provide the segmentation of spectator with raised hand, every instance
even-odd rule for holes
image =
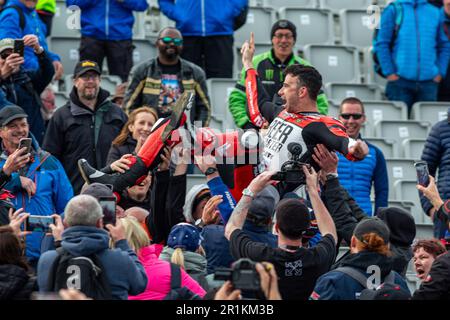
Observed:
[[[119,218],[115,226],[110,224],[106,225],[108,232],[104,229],[102,208],[95,197],[87,195],[80,195],[71,199],[65,208],[64,217],[64,224],[66,228],[62,234],[61,249],[48,251],[41,256],[38,266],[38,283],[40,292],[54,292],[59,290],[56,279],[65,276],[57,273],[56,263],[60,263],[60,257],[91,257],[95,255],[101,264],[101,268],[106,282],[102,288],[109,288],[103,298],[127,300],[129,294],[136,295],[144,292],[147,284],[147,277],[145,271],[136,254],[130,247],[127,240],[125,230]],[[59,237],[61,224],[59,224],[52,230],[55,238]],[[116,249],[109,249],[110,236],[114,242]],[[90,297],[96,297],[85,292],[85,287],[80,290]],[[95,293],[101,288],[94,288]]]
[[[24,61],[23,68],[27,71],[37,72],[42,66],[39,61],[39,53],[45,52],[45,53],[51,61],[53,65],[55,74],[55,80],[60,80],[64,72],[63,66],[59,56],[49,51],[46,39],[46,28],[44,24],[40,19],[35,8],[38,0],[9,0],[0,15],[0,24],[2,27],[0,30],[0,39],[8,38],[17,39],[25,39],[26,36],[33,35],[38,39],[39,47],[26,46],[24,52]]]
[[[24,234],[21,230],[21,225],[30,214],[22,214],[23,210],[21,209],[13,213],[11,209],[10,216],[11,220],[9,226],[0,226],[0,300],[29,300],[32,292],[37,290],[36,277],[31,273],[31,269],[27,262],[23,253],[24,247],[21,238]]]
[[[23,108],[28,115],[31,131],[40,144],[42,143],[46,129],[44,120],[41,111],[43,104],[40,95],[51,81],[55,71],[48,53],[42,47],[37,36],[30,34],[24,36],[23,40],[25,48],[33,48],[39,68],[32,70],[28,70],[24,67],[26,62],[27,56],[23,57],[18,53],[14,52],[15,43],[21,39],[4,38],[0,40],[0,86],[5,93],[8,101]]]
[[[413,245],[413,251],[414,253],[413,262],[417,277],[423,282],[428,280],[428,276],[432,265],[435,260],[439,256],[443,254],[447,251],[443,245],[439,240],[435,239],[431,239],[427,240],[417,240]]]
[[[128,297],[129,300],[163,300],[170,291],[171,277],[171,268],[170,263],[159,258],[163,246],[159,244],[154,244],[150,245],[150,240],[138,222],[132,217],[128,217],[120,220],[124,227],[127,240],[131,248],[137,255],[144,267],[148,278],[147,286],[144,292],[138,295]],[[207,292],[182,268],[180,268],[181,277],[180,286],[185,287],[202,298]]]
[[[120,77],[123,82],[127,81],[128,76],[133,64],[132,56],[134,47],[132,42],[133,28],[135,20],[133,13],[134,11],[143,12],[148,8],[148,4],[146,0],[129,0],[103,1],[71,0],[66,0],[67,7],[76,6],[81,10],[81,39],[79,51],[80,60],[91,60],[97,62],[101,71],[105,56],[107,60],[109,73]]]
[[[273,171],[266,171],[257,176],[243,192],[243,196],[234,210],[225,228],[225,235],[230,242],[231,251],[234,258],[249,258],[255,261],[266,261],[273,264],[280,278],[278,283],[281,295],[285,300],[306,300],[311,293],[318,277],[328,271],[335,259],[337,235],[333,220],[321,200],[318,191],[318,177],[314,169],[303,166],[303,171],[306,177],[307,189],[322,237],[318,244],[312,248],[302,248],[302,236],[309,226],[309,212],[307,207],[296,199],[284,199],[277,204],[276,211],[276,218],[275,229],[278,235],[278,248],[272,248],[266,244],[255,242],[242,230],[248,210],[254,197],[269,184],[274,182],[270,178],[276,173]]]

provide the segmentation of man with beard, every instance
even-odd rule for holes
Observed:
[[[109,100],[109,93],[101,88],[100,69],[96,62],[86,60],[78,63],[75,68],[73,81],[74,85],[67,104],[57,109],[49,123],[44,141],[43,148],[55,156],[61,161],[74,189],[75,195],[79,193],[84,182],[77,169],[77,161],[81,158],[86,158],[97,168],[103,168],[106,164],[107,155],[113,140],[119,133],[127,118],[126,114],[116,105]]]
[[[132,69],[129,84],[124,98],[125,111],[128,113],[133,110],[144,105],[150,106],[156,109],[159,118],[163,118],[167,117],[171,114],[173,106],[182,93],[186,91],[195,93],[195,102],[191,110],[190,118],[192,122],[199,121],[203,122],[199,126],[208,126],[211,112],[209,99],[206,84],[206,77],[204,71],[196,65],[179,57],[183,47],[183,39],[181,34],[176,28],[168,27],[161,30],[158,36],[156,43],[158,50],[158,57],[143,62]]]

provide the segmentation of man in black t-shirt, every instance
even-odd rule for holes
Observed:
[[[328,271],[335,259],[336,253],[336,242],[337,236],[334,223],[328,211],[321,200],[318,192],[317,175],[313,168],[309,170],[304,166],[303,168],[307,181],[307,188],[319,229],[323,237],[319,243],[312,248],[302,248],[302,237],[310,223],[307,207],[297,199],[285,199],[279,202],[276,209],[276,216],[275,229],[278,234],[278,248],[272,248],[265,244],[252,241],[242,230],[251,201],[264,187],[273,182],[270,178],[276,171],[267,171],[257,176],[243,192],[243,196],[234,210],[225,228],[225,236],[230,242],[231,255],[236,259],[243,258],[249,258],[255,261],[267,261],[273,264],[279,277],[279,287],[283,300],[307,300],[313,289],[316,281],[320,276]]]

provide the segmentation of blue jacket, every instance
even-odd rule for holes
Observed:
[[[92,254],[96,254],[103,266],[106,277],[109,281],[113,298],[116,299],[127,300],[128,295],[137,295],[144,292],[148,281],[145,270],[135,253],[129,246],[126,240],[121,240],[114,244],[117,249],[109,249],[109,235],[105,230],[90,226],[73,226],[64,231],[62,237],[62,247],[74,256],[87,256]],[[57,251],[54,250],[43,253],[38,263],[37,270],[39,291],[44,292],[49,291],[48,282],[49,272],[57,255]]]
[[[360,283],[348,275],[338,271],[332,270],[320,277],[317,281],[313,292],[310,298],[317,300],[357,300],[360,293],[364,288]],[[390,258],[377,253],[369,252],[362,252],[355,254],[350,254],[340,263],[339,267],[352,267],[365,274],[369,277],[373,275],[367,272],[369,266],[378,266],[380,269],[381,282],[392,271],[392,261]],[[409,291],[408,287],[405,281],[399,274],[395,272],[395,283],[400,286],[403,290]]]
[[[375,212],[380,207],[388,207],[388,199],[389,187],[386,163],[383,153],[380,149],[366,141],[369,147],[369,154],[361,161],[352,162],[348,160],[340,154],[338,154],[339,159],[338,170],[339,180],[341,184],[350,194],[354,198],[358,204],[368,215],[372,215],[373,211],[370,196],[373,182],[375,190]]]
[[[48,216],[54,214],[62,214],[67,203],[73,196],[73,191],[69,180],[60,162],[53,156],[41,149],[30,133],[30,136],[33,140],[33,147],[34,151],[32,153],[34,160],[26,169],[26,177],[34,181],[36,185],[36,194],[30,198],[21,185],[20,178],[18,173],[13,173],[11,181],[6,184],[4,188],[12,193],[15,197],[12,201],[16,209],[25,208],[25,211],[33,215],[41,215]],[[41,252],[41,243],[45,235],[40,232],[34,232],[26,237],[26,256],[31,260],[37,260]],[[0,161],[0,168],[2,168],[6,160],[7,156],[3,151]]]
[[[396,17],[396,11],[394,5],[390,5],[383,11],[378,38],[375,48],[384,75],[398,74],[402,78],[413,81],[427,81],[431,80],[438,75],[445,76],[450,55],[450,44],[444,32],[443,28],[444,14],[437,8],[427,2],[427,0],[397,0],[402,6],[402,11],[403,17],[395,43],[391,52],[390,45],[393,35]]]
[[[427,162],[430,175],[436,177],[437,171],[439,171],[439,174],[437,178],[437,187],[443,200],[450,199],[450,124],[447,119],[438,122],[433,126],[425,143],[423,152],[421,158],[422,160]],[[432,207],[431,203],[421,194],[421,202],[424,210],[428,215],[428,212]],[[444,224],[440,230],[435,229],[435,237],[439,238],[443,238],[446,228]],[[448,112],[450,114],[450,108]]]
[[[133,11],[144,11],[148,8],[148,4],[146,0],[126,0],[122,1],[112,0],[66,0],[67,7],[75,5],[81,9],[81,35],[101,40],[128,40],[132,39],[132,32],[134,21]]]
[[[181,32],[183,36],[208,36],[233,35],[233,28],[234,18],[238,16],[244,7],[248,4],[248,0],[228,0],[224,1],[214,0],[177,0],[175,4],[175,0],[159,0],[159,6],[161,11],[168,17],[176,22],[176,26]]]
[[[18,0],[9,0],[7,7],[10,5],[15,5],[21,8],[25,18],[25,25],[23,31],[21,28],[19,14],[15,9],[3,9],[0,15],[0,39],[7,38],[19,39],[28,34],[33,34],[37,36],[41,45],[49,55],[50,59],[53,61],[59,61],[60,57],[57,55],[48,51],[48,46],[46,40],[46,28],[44,23],[40,19],[35,9],[28,9],[23,3]],[[31,47],[25,47],[24,55],[25,61],[23,66],[26,71],[31,70],[33,71],[39,69],[39,64],[38,59]]]

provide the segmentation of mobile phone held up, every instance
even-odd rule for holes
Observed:
[[[27,148],[24,154],[31,153],[32,139],[30,138],[23,138],[19,140],[19,145],[18,149],[25,147]]]
[[[50,224],[55,224],[55,220],[52,216],[47,216],[29,215],[25,221],[25,231],[51,233]]]
[[[102,207],[103,213],[103,224],[105,228],[107,224],[109,224],[116,225],[116,198],[113,196],[110,197],[100,197],[99,200],[100,206]]]
[[[414,165],[416,169],[417,177],[418,184],[424,187],[426,187],[428,186],[430,182],[429,177],[429,172],[427,163],[423,161],[419,161],[414,163]]]
[[[24,55],[24,40],[22,39],[15,39],[14,41],[14,45],[13,52],[16,53],[18,53],[22,58]]]

